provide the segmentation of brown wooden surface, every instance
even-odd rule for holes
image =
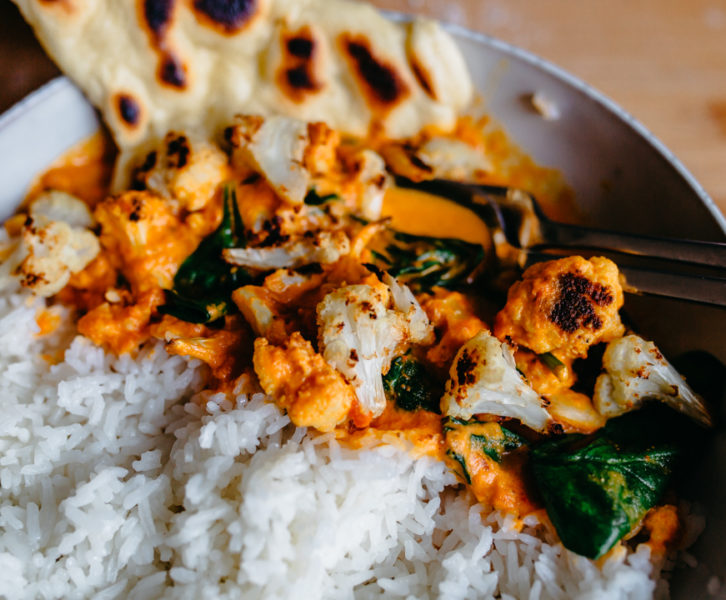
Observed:
[[[676,154],[726,213],[726,0],[372,0],[375,5],[390,9],[427,14],[485,32],[534,52],[556,63],[598,88],[621,105],[643,123]],[[9,0],[0,0],[0,112],[58,72],[45,57]]]

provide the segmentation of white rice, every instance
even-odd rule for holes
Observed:
[[[544,531],[531,516],[520,533],[511,528],[512,520],[495,513],[485,515],[440,463],[427,459],[416,460],[390,445],[355,451],[343,447],[330,436],[312,436],[294,426],[261,394],[237,397],[234,404],[218,395],[208,398],[206,412],[189,400],[204,384],[200,363],[166,355],[161,345],[146,347],[137,359],[110,356],[66,327],[50,336],[34,337],[37,304],[17,294],[0,299],[0,598],[375,598],[518,598],[538,600],[553,598],[651,598],[657,589],[647,547],[615,556],[602,567],[543,540]],[[39,356],[67,346],[63,361],[51,367]]]

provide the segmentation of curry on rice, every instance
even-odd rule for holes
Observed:
[[[661,552],[678,541],[678,518],[671,505],[658,506],[675,462],[676,451],[648,440],[621,439],[613,418],[639,407],[645,398],[660,399],[708,426],[711,420],[703,404],[652,344],[627,333],[618,313],[624,302],[616,265],[605,258],[568,257],[531,266],[510,288],[501,306],[481,270],[486,254],[495,251],[489,230],[470,212],[448,201],[393,185],[391,171],[414,179],[464,168],[468,180],[506,182],[508,174],[492,176],[486,126],[465,118],[451,134],[426,132],[406,141],[361,140],[339,134],[323,123],[307,123],[286,117],[239,117],[226,131],[222,146],[171,133],[133,169],[130,190],[107,195],[110,154],[101,138],[90,141],[40,177],[23,210],[5,224],[10,240],[5,264],[14,266],[5,279],[74,309],[78,332],[111,352],[135,354],[149,339],[164,340],[166,352],[200,360],[208,366],[207,394],[265,392],[296,425],[334,434],[343,443],[357,447],[380,439],[443,460],[484,506],[520,517],[547,514],[567,547],[596,559],[634,529],[643,527],[654,551]],[[609,518],[613,527],[588,543],[579,542],[558,511],[574,499],[547,485],[574,450],[588,439],[590,445],[645,461],[653,489],[630,505],[622,497],[640,493],[618,466],[598,466],[601,483],[595,493],[571,471],[567,495],[583,494],[580,518],[593,530]],[[579,387],[576,363],[597,347],[606,347],[601,374],[589,392]],[[508,178],[534,177],[556,190],[556,175],[523,159],[509,171]],[[610,517],[592,513],[587,493],[605,497]],[[46,312],[37,316],[43,330],[53,329]],[[654,471],[648,455],[664,452]]]

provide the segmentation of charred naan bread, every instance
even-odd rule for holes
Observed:
[[[309,121],[324,121],[336,129],[359,137],[376,132],[391,138],[410,137],[429,124],[446,129],[453,126],[457,114],[469,101],[473,90],[465,64],[453,40],[433,21],[419,20],[407,25],[390,22],[368,5],[347,0],[14,0],[51,56],[101,110],[123,153],[137,155],[172,129],[209,137],[218,135],[235,114],[282,114]]]

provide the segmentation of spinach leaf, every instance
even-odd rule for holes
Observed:
[[[244,229],[237,204],[235,188],[233,184],[226,184],[223,191],[223,218],[218,228],[201,242],[197,248],[182,264],[175,275],[173,289],[166,292],[166,303],[158,309],[165,314],[169,314],[187,322],[204,323],[213,321],[225,315],[229,310],[231,303],[230,296],[232,291],[250,282],[251,278],[246,270],[229,264],[222,259],[222,249],[244,246]]]
[[[451,238],[439,238],[406,234],[389,229],[380,241],[373,246],[372,253],[375,265],[391,274],[410,287],[414,293],[426,292],[435,286],[451,288],[464,283],[484,259],[484,250],[482,246]]]
[[[484,454],[496,462],[500,463],[506,454],[526,445],[525,439],[521,436],[495,422],[485,422],[474,419],[467,421],[452,417],[448,417],[443,420],[443,430],[446,440],[449,441],[449,437],[464,435],[469,437],[471,448]]]
[[[461,472],[454,471],[454,474],[458,476],[462,480],[468,484],[472,483],[471,477],[468,470],[465,458],[460,454],[457,453],[450,449],[447,449],[446,453],[448,457],[457,463],[461,469]]]
[[[388,399],[395,402],[401,408],[408,411],[422,409],[440,414],[439,401],[443,392],[427,371],[424,365],[409,354],[395,358],[392,362],[389,371],[383,377],[384,390]]]
[[[645,515],[660,499],[667,485],[680,452],[674,445],[660,441],[654,443],[645,441],[648,429],[643,427],[643,418],[639,415],[632,413],[610,421],[605,428],[591,437],[575,434],[545,441],[531,452],[532,470],[548,514],[564,546],[577,553],[594,559],[603,555]]]
[[[515,433],[503,427],[498,422],[485,422],[474,419],[467,421],[460,419],[448,417],[442,420],[442,427],[446,452],[446,463],[451,471],[470,486],[483,476],[485,481],[490,477],[491,472],[495,467],[494,463],[502,463],[506,455],[517,450],[526,444],[525,440]]]
[[[471,437],[473,446],[475,443],[481,451],[497,462],[501,462],[504,454],[520,448],[525,443],[523,438],[517,434],[505,428],[500,426],[502,437],[485,436],[474,434]]]

